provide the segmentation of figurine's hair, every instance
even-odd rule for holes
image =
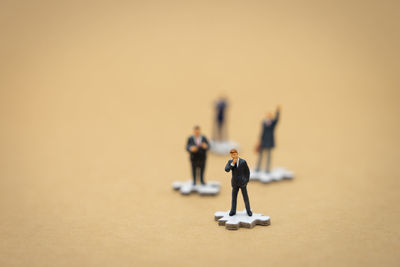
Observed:
[[[237,149],[234,148],[230,150],[230,153],[238,153]]]
[[[196,127],[195,125],[193,129],[196,130],[200,129],[200,126],[196,125]]]

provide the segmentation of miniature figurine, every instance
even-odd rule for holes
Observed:
[[[272,114],[273,113],[269,112],[268,112],[264,121],[263,122],[262,127],[262,131],[260,143],[257,145],[256,149],[259,154],[258,162],[256,166],[256,172],[259,172],[260,170],[262,159],[263,153],[266,152],[267,156],[266,169],[266,173],[270,173],[271,156],[271,152],[275,145],[274,131],[279,119],[280,111],[280,107],[278,106],[276,110],[276,114],[274,118]]]
[[[216,130],[214,131],[213,140],[220,141],[225,141],[226,139],[226,122],[225,117],[226,119],[227,99],[222,96],[216,101],[215,108],[216,113],[215,111],[216,116],[215,118]]]
[[[262,127],[262,132],[260,140],[256,147],[256,151],[259,155],[258,161],[255,170],[251,170],[250,176],[250,180],[258,180],[264,183],[268,183],[272,181],[278,181],[284,179],[291,179],[294,177],[294,173],[287,169],[283,167],[276,167],[271,170],[270,166],[271,164],[271,157],[272,151],[275,146],[275,140],[274,135],[275,129],[279,119],[280,111],[279,105],[276,110],[275,118],[271,113],[267,113],[266,118],[263,122]],[[260,170],[263,156],[265,152],[267,155],[266,167],[265,172]]]
[[[248,216],[252,216],[252,212],[250,208],[250,205],[247,190],[247,184],[249,180],[250,172],[249,168],[246,161],[238,156],[238,151],[235,149],[231,149],[230,154],[233,159],[228,161],[225,167],[226,172],[232,171],[232,177],[231,181],[232,189],[232,198],[231,209],[228,216],[232,216],[236,214],[237,196],[239,189],[241,189],[246,209]]]
[[[196,177],[199,176],[201,184],[205,186],[204,178],[204,174],[207,152],[209,148],[209,144],[207,138],[203,135],[201,135],[201,131],[199,126],[194,126],[194,135],[189,137],[187,143],[186,150],[190,153],[190,157],[192,168],[193,185],[196,185]]]
[[[212,138],[210,145],[211,151],[215,153],[224,155],[229,153],[230,149],[234,148],[238,148],[238,146],[235,142],[228,140],[227,135],[226,115],[228,107],[228,102],[226,96],[222,96],[215,102],[215,111],[214,124],[213,122],[214,128]]]
[[[247,192],[247,184],[249,180],[250,171],[246,161],[238,156],[238,151],[235,149],[231,149],[230,154],[232,159],[228,161],[225,167],[226,172],[232,171],[232,177],[231,181],[232,189],[232,196],[231,211],[218,211],[214,213],[214,218],[218,223],[220,225],[225,225],[226,229],[231,230],[238,230],[240,227],[251,228],[257,225],[267,226],[271,224],[270,217],[257,213],[253,213],[250,208],[249,198]],[[237,196],[239,189],[241,189],[245,204],[246,210],[236,212]]]
[[[186,181],[177,181],[173,182],[172,186],[174,190],[179,190],[182,195],[188,195],[193,192],[196,192],[201,195],[217,195],[220,191],[220,183],[216,181],[209,181],[206,184],[204,180],[204,175],[207,152],[209,146],[207,138],[203,135],[201,135],[201,131],[199,126],[195,126],[193,132],[194,130],[194,135],[189,137],[187,142],[186,149],[190,154],[190,158],[192,170],[192,180]],[[200,180],[201,185],[196,185],[196,178]]]

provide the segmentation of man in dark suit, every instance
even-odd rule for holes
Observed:
[[[279,119],[280,111],[280,107],[278,106],[276,110],[276,114],[274,118],[271,112],[267,113],[266,118],[263,122],[262,127],[262,131],[260,143],[258,144],[256,149],[259,153],[259,157],[256,169],[257,172],[261,171],[260,170],[262,158],[264,151],[266,151],[267,155],[266,173],[270,173],[271,153],[272,150],[275,146],[275,140],[274,135],[275,129]]]
[[[189,137],[187,142],[186,149],[190,154],[190,158],[192,167],[193,185],[197,184],[196,183],[196,178],[199,174],[200,180],[202,185],[205,185],[204,178],[204,174],[206,159],[207,150],[209,149],[209,144],[207,139],[205,136],[201,135],[201,131],[199,126],[194,126],[194,135]]]
[[[233,159],[228,161],[225,167],[226,172],[232,171],[232,177],[231,181],[232,189],[232,202],[231,209],[229,215],[232,216],[236,214],[237,199],[237,195],[240,187],[241,189],[247,213],[250,216],[252,216],[252,212],[250,208],[250,205],[247,190],[247,184],[249,180],[250,173],[249,168],[246,161],[238,156],[238,153],[236,149],[231,149],[230,154]]]
[[[226,141],[226,117],[227,101],[226,97],[222,96],[217,100],[217,101],[215,105],[216,117],[215,123],[216,125],[216,129],[214,130],[214,134],[213,139],[217,141]]]

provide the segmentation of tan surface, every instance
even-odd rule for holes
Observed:
[[[1,47],[0,76],[0,266],[138,266],[162,264],[173,266],[227,266],[255,264],[277,266],[399,266],[399,200],[400,97],[399,88],[399,1],[226,1],[140,2],[128,1],[90,2],[75,1],[2,1],[0,7]],[[266,185],[252,182],[248,187],[253,210],[271,216],[272,226],[229,232],[212,220],[214,211],[228,209],[230,198],[229,176],[222,171],[227,157],[209,156],[206,179],[222,181],[222,192],[218,197],[182,196],[171,190],[171,181],[189,178],[188,157],[183,147],[193,125],[199,123],[207,134],[211,131],[211,103],[221,90],[227,92],[231,98],[230,136],[243,146],[242,155],[253,166],[257,156],[252,152],[264,112],[278,104],[283,105],[282,119],[277,132],[278,147],[274,154],[274,164],[286,165],[297,173],[296,180]],[[238,208],[244,208],[240,195]]]

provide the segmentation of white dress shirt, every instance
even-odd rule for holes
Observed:
[[[240,158],[238,158],[237,163],[236,161],[236,167],[238,167]],[[231,165],[232,167],[235,166],[235,163],[234,165],[232,161]]]
[[[202,140],[202,136],[198,136],[200,137],[194,137],[196,145],[199,146],[201,145]]]
[[[270,126],[272,124],[272,120],[270,119],[266,119],[265,118],[264,123],[266,126]]]

